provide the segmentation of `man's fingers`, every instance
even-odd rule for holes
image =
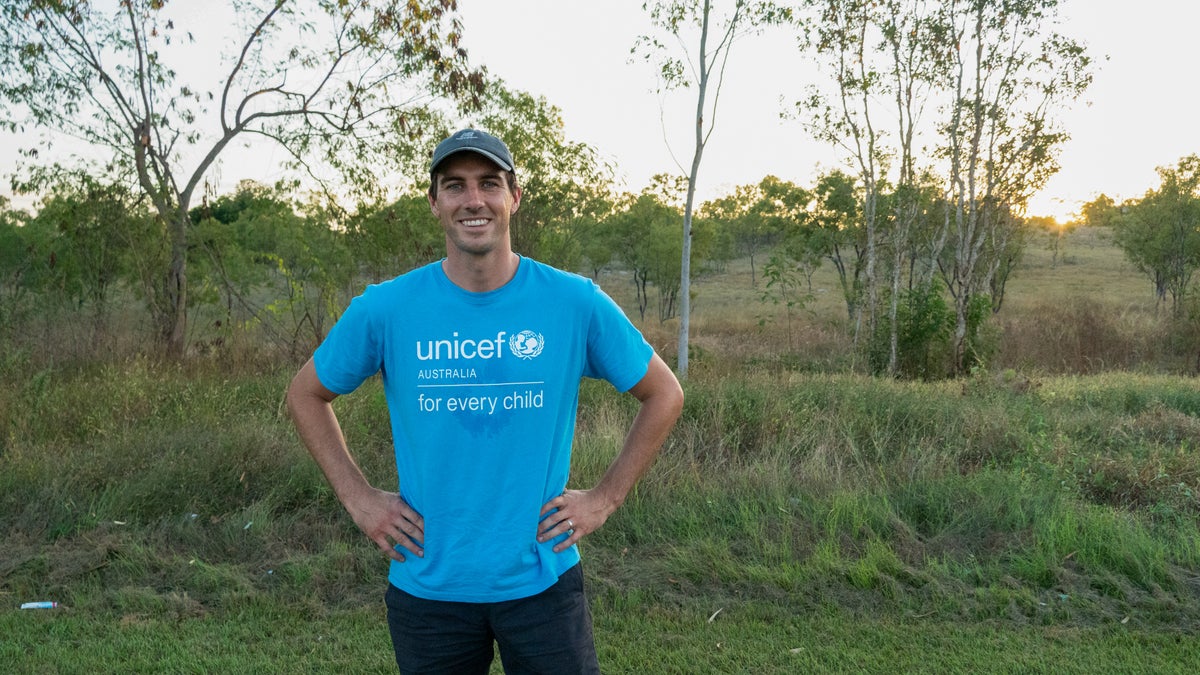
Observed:
[[[561,495],[549,501],[542,507],[540,515],[544,516],[549,513],[555,510],[560,509],[566,505],[566,501],[564,496]]]
[[[565,519],[559,523],[558,527],[563,528],[561,534],[567,535],[566,539],[554,546],[553,551],[557,553],[569,548],[583,538],[585,533],[570,519]]]
[[[419,545],[423,545],[423,518],[414,510],[401,499],[397,497],[395,504],[398,507],[393,514],[393,522],[399,522],[397,528],[402,536],[411,538],[416,541]]]
[[[401,519],[394,532],[389,534],[398,541],[402,541],[406,539],[412,539],[419,545],[423,545],[423,530],[418,524],[406,519]]]
[[[373,540],[380,549],[382,551],[390,558],[399,562],[405,562],[405,556],[396,550],[387,537],[380,537]]]

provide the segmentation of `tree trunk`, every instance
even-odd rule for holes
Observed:
[[[186,273],[187,231],[188,219],[186,210],[181,209],[180,214],[176,216],[170,226],[171,240],[171,260],[165,281],[165,295],[168,306],[163,318],[164,323],[161,327],[166,356],[176,360],[181,359],[186,352],[187,319],[187,277]]]

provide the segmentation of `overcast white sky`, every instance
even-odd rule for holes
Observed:
[[[686,93],[661,102],[654,92],[654,68],[629,54],[638,35],[647,32],[648,20],[640,0],[458,0],[465,27],[464,44],[473,60],[514,87],[544,97],[562,110],[567,139],[589,143],[616,164],[628,190],[639,191],[655,173],[681,173],[690,160],[694,94]],[[1155,167],[1176,164],[1182,156],[1200,152],[1200,86],[1195,72],[1200,54],[1194,34],[1200,23],[1200,2],[1171,0],[1062,0],[1062,32],[1086,43],[1099,65],[1090,92],[1061,116],[1072,136],[1061,154],[1062,169],[1031,206],[1031,213],[1064,217],[1102,192],[1119,199],[1137,197],[1158,184]],[[839,166],[833,151],[811,140],[798,121],[780,119],[786,101],[794,101],[817,76],[797,51],[793,37],[779,32],[735,44],[713,134],[700,171],[700,197],[705,199],[725,194],[736,185],[756,183],[769,173],[808,186],[819,172]],[[241,178],[272,179],[262,168],[282,159],[268,149],[253,154],[257,163],[230,157],[221,162],[215,179],[228,190]],[[8,175],[13,165],[13,139],[0,139],[0,174]],[[670,136],[677,164],[664,140],[664,119]],[[181,5],[189,14],[199,5]]]
[[[1072,136],[1061,152],[1062,169],[1030,207],[1034,214],[1065,216],[1102,192],[1119,199],[1137,197],[1158,184],[1155,167],[1175,165],[1182,156],[1200,152],[1200,48],[1194,32],[1200,24],[1200,2],[1185,0],[1062,0],[1060,31],[1085,43],[1099,64],[1095,80],[1085,97],[1061,116]],[[541,95],[562,109],[568,138],[589,143],[618,163],[631,190],[640,190],[654,173],[678,171],[664,143],[652,69],[643,62],[630,63],[630,49],[639,34],[646,32],[648,21],[639,1],[551,0],[459,0],[471,57],[517,88]],[[715,129],[699,173],[702,195],[717,196],[735,185],[755,183],[769,173],[805,185],[821,170],[839,165],[831,151],[809,140],[798,122],[781,120],[782,97],[794,101],[814,72],[798,55],[792,38],[777,34],[735,45]],[[668,124],[684,132],[672,138],[677,156],[685,167],[691,160],[690,116],[694,113],[694,99],[667,101]]]

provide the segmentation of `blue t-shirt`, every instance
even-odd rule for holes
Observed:
[[[390,415],[401,497],[425,518],[424,558],[406,553],[406,562],[391,562],[389,582],[410,594],[427,599],[469,602],[495,602],[531,596],[547,589],[580,558],[576,547],[554,554],[554,541],[539,543],[536,538],[542,505],[566,489],[581,377],[601,378],[626,392],[646,374],[653,350],[616,304],[590,280],[522,257],[515,275],[505,286],[487,293],[467,292],[448,280],[439,261],[367,289],[353,301],[313,356],[317,374],[323,386],[338,394],[350,393],[375,372],[381,372]]]

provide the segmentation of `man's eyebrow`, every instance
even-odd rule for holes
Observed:
[[[468,178],[464,175],[458,174],[451,174],[443,173],[439,175],[439,184],[457,180],[465,180]],[[478,175],[478,179],[496,179],[498,180],[503,178],[503,172],[498,170],[496,171],[482,173]]]

